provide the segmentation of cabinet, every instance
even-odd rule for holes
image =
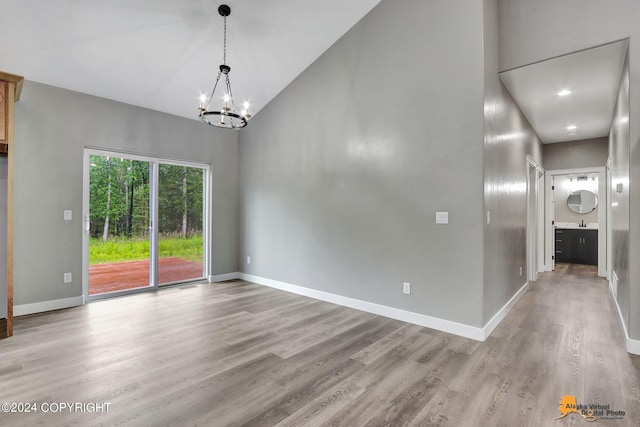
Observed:
[[[588,229],[565,229],[557,228],[555,231],[555,262],[562,262],[593,265],[598,265],[598,230]]]
[[[23,81],[23,77],[0,71],[0,193],[2,200],[0,204],[0,245],[7,250],[0,251],[0,293],[0,339],[13,335],[13,174],[14,164],[13,160],[14,134],[13,126],[14,110],[14,105],[20,97]]]
[[[0,144],[6,145],[7,123],[6,124],[7,114],[7,102],[6,102],[8,86],[7,82],[3,81],[0,81]]]

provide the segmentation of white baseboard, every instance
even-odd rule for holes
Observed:
[[[84,296],[76,296],[78,297],[73,297],[35,303],[18,305],[14,305],[13,312],[14,316],[20,316],[67,308],[82,305],[84,304]]]
[[[626,340],[626,346],[627,352],[636,355],[640,355],[640,340],[635,340],[627,337]]]
[[[493,317],[484,327],[484,336],[483,341],[490,336],[493,331],[506,316],[516,304],[524,295],[528,291],[529,287],[529,283],[527,281],[516,293]]]
[[[624,320],[622,313],[615,294],[614,284],[609,280],[610,289],[613,299],[613,300],[618,312],[621,326],[623,331],[626,347],[627,352],[632,353],[630,354],[640,355],[640,340],[635,340],[630,338]]]
[[[219,282],[238,279],[240,278],[240,273],[238,272],[231,272],[233,273],[229,273],[217,275],[209,275],[208,280],[210,283]]]
[[[493,331],[526,292],[530,286],[527,282],[483,328],[473,326],[370,302],[330,293],[244,273],[233,272],[224,274],[209,276],[208,281],[213,282],[240,279],[292,293],[390,318],[480,341],[485,341]],[[84,296],[68,298],[14,306],[14,316],[19,316],[55,310],[77,306],[84,304]],[[626,327],[624,331],[627,338],[627,351],[636,354],[640,354],[640,341],[630,340],[626,334]],[[629,349],[636,348],[635,352]]]
[[[265,278],[244,273],[239,273],[240,279],[292,293],[375,314],[449,333],[483,342],[508,312],[528,289],[528,283],[504,306],[484,328],[477,327],[417,313],[326,292]]]

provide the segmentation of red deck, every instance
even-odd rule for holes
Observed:
[[[89,267],[89,295],[140,288],[149,286],[149,260],[103,264],[94,264]],[[177,258],[163,258],[159,260],[158,271],[159,283],[166,283],[182,281],[203,277],[203,264]]]

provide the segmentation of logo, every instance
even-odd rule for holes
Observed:
[[[622,419],[626,412],[622,410],[611,410],[610,404],[578,404],[575,396],[565,395],[560,399],[558,409],[561,414],[556,420],[564,418],[571,414],[576,414],[580,416],[587,422],[593,422],[600,418],[601,419]]]

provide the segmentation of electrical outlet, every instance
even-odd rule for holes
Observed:
[[[521,277],[523,273],[523,267],[521,266],[519,270],[519,273]]]
[[[66,272],[68,273],[64,273],[63,277],[64,283],[71,283],[72,281],[72,273],[70,272]]]
[[[442,212],[436,212],[436,224],[448,224],[449,222],[448,215],[448,211],[444,211]]]
[[[487,215],[486,219],[488,225],[489,224],[491,223],[491,212],[489,211],[487,211]]]
[[[251,264],[251,257],[249,256],[247,256],[247,264]]]
[[[410,294],[411,292],[411,284],[408,282],[403,282],[403,293],[406,294]]]

